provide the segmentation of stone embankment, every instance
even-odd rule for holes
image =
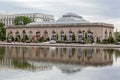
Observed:
[[[59,47],[93,47],[106,48],[120,48],[120,45],[108,44],[56,44],[42,43],[12,43],[0,42],[0,46],[48,46],[52,47],[50,46]]]

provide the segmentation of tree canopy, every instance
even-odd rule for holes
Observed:
[[[116,41],[119,42],[120,42],[120,32],[116,32],[114,33]]]
[[[29,17],[21,16],[17,16],[16,18],[15,16],[14,23],[16,25],[25,25],[32,22],[32,21]]]
[[[6,34],[6,30],[4,26],[6,26],[4,24],[0,22],[0,40],[3,40],[1,41],[5,40]]]

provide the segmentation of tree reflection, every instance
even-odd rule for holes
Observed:
[[[0,59],[1,61],[4,57],[5,53],[5,47],[0,47]]]
[[[31,66],[28,62],[27,64],[27,61],[22,60],[24,61],[17,60],[14,60],[13,62],[12,60],[12,64],[13,64],[15,68],[23,69],[28,68],[32,67]]]

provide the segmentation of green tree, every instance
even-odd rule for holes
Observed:
[[[44,42],[45,40],[43,36],[40,38],[39,37],[39,42]]]
[[[4,26],[6,26],[2,23],[0,23],[0,40],[4,41],[6,38],[6,30]]]
[[[113,37],[112,38],[112,33],[110,32],[108,39],[108,43],[115,43],[115,41]]]
[[[115,36],[115,40],[118,42],[120,42],[120,32],[115,32],[114,34]]]
[[[25,42],[30,39],[28,37],[25,33],[25,35],[23,35],[22,41]]]
[[[15,40],[16,41],[20,42],[21,38],[20,35],[16,37]]]
[[[25,25],[32,22],[32,21],[29,17],[21,16],[17,16],[16,18],[15,16],[14,23],[16,25]]]

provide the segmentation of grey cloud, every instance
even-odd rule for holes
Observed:
[[[58,1],[54,0],[49,1],[47,0],[39,1],[39,0],[35,2],[31,3],[23,2],[13,0],[9,1],[11,0],[3,0],[5,1],[0,1],[0,11],[2,12],[19,13],[36,12],[50,14],[55,15],[56,18],[58,18],[64,14],[69,12],[73,12],[81,15],[82,17],[82,15],[95,16],[93,15],[98,16],[104,18],[108,17],[110,19],[118,20],[120,17],[120,5],[119,7],[120,0],[62,0]],[[33,7],[28,5],[26,4],[32,4],[33,6]],[[43,7],[42,7],[39,5],[43,5]],[[35,6],[37,5],[37,7],[34,7]]]
[[[42,4],[47,4],[44,6],[48,6],[50,8],[46,9],[42,8],[41,7],[37,8],[36,9],[29,6],[26,6],[24,2],[24,5],[22,2],[12,1],[4,0],[6,1],[0,1],[1,5],[0,4],[0,9],[1,11],[16,12],[26,12],[24,11],[33,12],[31,11],[36,12],[43,12],[43,13],[45,12],[59,14],[64,12],[65,13],[69,12],[73,12],[86,15],[94,15],[105,16],[113,18],[118,18],[120,17],[119,12],[120,14],[120,7],[119,5],[120,1],[118,0],[113,0],[115,1],[111,0],[67,0],[64,2],[63,0],[61,1],[54,1],[50,2],[52,1],[47,2],[45,1],[44,3],[44,1],[41,3],[40,4],[38,0],[38,3],[36,3],[37,5]],[[94,5],[89,7],[83,6],[81,6],[81,4],[83,1],[84,3]],[[33,5],[35,5],[34,2]],[[57,16],[59,16],[58,14]],[[67,2],[68,1],[70,2]]]
[[[3,13],[7,12],[14,13],[19,13],[23,12],[21,13],[30,12],[34,12],[35,10],[36,9],[32,9],[28,8],[22,6],[22,3],[20,3],[12,1],[0,1],[0,12]],[[36,11],[37,11],[38,10],[36,10]]]

